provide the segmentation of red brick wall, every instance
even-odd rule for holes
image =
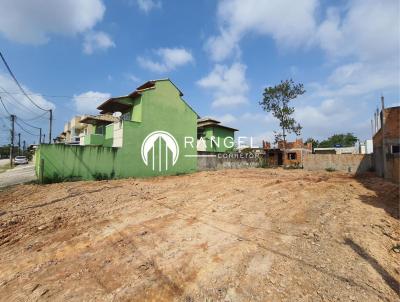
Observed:
[[[398,139],[400,136],[400,107],[391,107],[393,108],[388,108],[384,110],[385,122],[385,139]],[[382,145],[382,129],[381,129],[374,135],[373,140],[373,145],[377,147],[381,147]]]
[[[400,107],[392,107],[394,108],[389,108],[384,110],[385,116],[385,139],[395,139],[400,137]]]

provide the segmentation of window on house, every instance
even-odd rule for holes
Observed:
[[[200,138],[205,136],[204,133],[204,131],[202,130],[198,130],[197,135],[197,139],[201,139]]]
[[[131,119],[131,112],[129,111],[124,113],[121,115],[121,120],[128,121],[132,120]]]
[[[100,125],[96,127],[95,134],[99,134],[103,135],[104,133],[104,125]]]
[[[296,153],[288,153],[288,159],[291,160],[296,160]]]
[[[400,146],[398,145],[392,145],[391,151],[393,151],[390,153],[395,154],[399,154],[400,152]]]

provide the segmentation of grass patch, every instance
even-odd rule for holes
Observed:
[[[333,172],[337,170],[331,167],[324,169],[328,172]]]

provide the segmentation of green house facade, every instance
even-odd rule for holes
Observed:
[[[210,118],[201,118],[203,119],[198,119],[197,124],[198,132],[197,136],[198,142],[198,151],[217,152],[228,152],[234,150],[234,133],[239,130],[229,127],[223,125],[218,121],[214,119]]]
[[[100,115],[87,117],[80,122],[94,125],[94,130],[83,138],[83,145],[65,145],[61,144],[47,145],[41,145],[38,151],[36,167],[38,175],[42,175],[43,181],[57,181],[67,179],[94,179],[136,177],[143,177],[161,175],[167,175],[192,172],[197,170],[197,147],[195,143],[188,144],[188,137],[196,140],[198,114],[182,99],[183,93],[168,79],[146,82],[129,95],[111,98],[99,106]]]

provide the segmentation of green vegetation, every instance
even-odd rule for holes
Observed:
[[[22,149],[18,150],[18,146],[14,146],[13,151],[13,155],[14,157],[18,155],[25,156],[30,160],[32,159],[32,153],[26,150],[24,152]],[[9,158],[10,150],[10,145],[2,145],[4,146],[0,146],[0,159]]]
[[[308,138],[305,142],[307,145],[307,143],[311,143],[312,145],[312,147],[313,149],[318,147],[319,143],[319,141],[312,138]]]
[[[290,101],[305,93],[303,83],[295,84],[293,80],[289,79],[290,80],[281,81],[280,84],[270,87],[265,88],[263,95],[263,100],[259,102],[265,112],[272,112],[272,115],[279,120],[279,124],[282,131],[281,133],[275,132],[275,143],[282,140],[286,146],[286,138],[287,134],[294,133],[299,136],[302,128],[293,117],[295,109],[290,106]]]
[[[328,172],[333,172],[337,170],[331,167],[324,169]]]
[[[333,147],[336,145],[340,145],[343,147],[352,147],[358,140],[358,138],[352,133],[349,133],[345,134],[335,134],[327,139],[328,140],[321,141],[318,145],[318,147],[325,147],[325,148],[329,147]]]
[[[309,138],[304,142],[307,143],[312,143],[312,145],[313,149],[318,147],[325,148],[334,147],[337,145],[339,145],[343,147],[352,147],[358,140],[358,138],[352,133],[348,133],[346,134],[335,134],[327,139],[320,142],[319,141],[314,139],[315,138]]]

